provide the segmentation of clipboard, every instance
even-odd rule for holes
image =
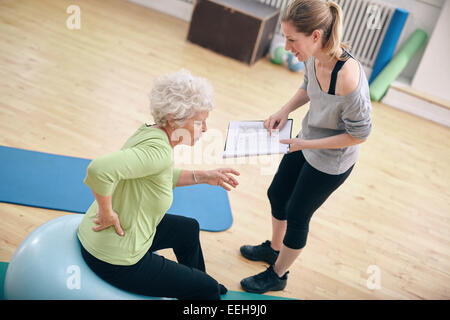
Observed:
[[[292,134],[293,119],[288,119],[284,126],[281,130],[276,129],[272,130],[272,136],[269,135],[269,131],[264,126],[264,120],[230,121],[227,132],[227,137],[225,143],[223,154],[223,158],[253,156],[277,154],[285,154],[289,152],[289,145],[280,143],[279,140],[284,139],[290,139]]]

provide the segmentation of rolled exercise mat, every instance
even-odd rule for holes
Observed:
[[[87,167],[92,160],[26,150],[10,147],[0,146],[0,202],[11,203],[35,207],[80,213],[85,213],[94,200],[91,190],[83,183]],[[201,184],[189,186],[179,187],[173,190],[173,202],[167,213],[185,216],[197,219],[202,230],[211,231],[224,231],[232,225],[232,215],[227,192],[222,187]]]
[[[369,87],[370,91],[370,96],[373,101],[379,101],[384,95],[393,81],[397,78],[420,48],[424,45],[428,37],[424,30],[417,29],[407,40],[394,57],[376,78]]]
[[[409,13],[405,10],[400,8],[396,8],[390,22],[385,34],[383,41],[381,45],[376,59],[373,68],[370,78],[369,83],[370,85],[373,81],[392,58],[400,36],[406,22]]]

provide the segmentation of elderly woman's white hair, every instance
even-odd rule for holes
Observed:
[[[182,69],[180,71],[170,74],[164,76],[155,80],[153,88],[149,94],[150,102],[150,107],[152,115],[156,124],[162,126],[166,126],[169,114],[173,114],[173,120],[177,126],[182,126],[199,111],[210,111],[214,106],[214,92],[208,80],[198,77],[194,77],[188,70]]]

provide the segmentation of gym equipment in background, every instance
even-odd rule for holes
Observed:
[[[407,40],[404,44],[398,51],[394,57],[374,80],[370,86],[370,96],[373,101],[379,101],[384,95],[393,81],[397,78],[420,48],[425,44],[428,37],[424,30],[417,29]]]

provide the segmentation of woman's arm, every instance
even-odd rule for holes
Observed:
[[[97,193],[103,196],[107,196],[112,194],[118,181],[122,180],[139,178],[158,173],[167,167],[171,158],[170,147],[161,144],[155,143],[146,145],[142,144],[138,146],[121,150],[110,154],[103,155],[91,161],[87,169],[84,183]]]
[[[232,190],[228,186],[235,188],[238,184],[237,180],[229,174],[231,173],[235,175],[240,175],[239,171],[229,168],[220,168],[222,169],[210,170],[181,170],[180,176],[177,182],[176,186],[184,186],[204,183],[212,185],[217,185],[222,187],[228,191]]]
[[[281,130],[284,126],[287,121],[289,114],[293,111],[307,103],[310,100],[305,89],[301,87],[292,98],[277,112],[264,121],[264,127],[269,130],[269,133],[271,136],[272,130],[277,129]]]
[[[178,180],[176,185],[177,187],[182,186],[186,186],[196,184],[195,180],[194,179],[194,173],[198,182],[199,176],[199,175],[202,176],[202,171],[198,170],[194,171],[195,170],[181,170],[181,172]]]
[[[118,214],[112,209],[112,196],[115,186],[119,180],[137,178],[157,173],[167,167],[168,159],[170,159],[170,149],[162,147],[156,144],[150,145],[142,145],[101,156],[93,160],[88,166],[84,183],[91,188],[98,205],[98,211],[94,222],[98,225],[92,228],[95,231],[101,231],[113,225],[118,234],[122,236],[124,233],[120,225]]]
[[[289,139],[280,140],[280,142],[286,144],[290,144],[290,152],[294,152],[299,150],[308,149],[337,149],[344,148],[355,145],[360,144],[366,141],[366,140],[354,137],[347,133],[337,135],[318,139],[307,140],[299,138]]]
[[[290,113],[309,102],[310,100],[309,95],[308,97],[307,92],[304,88],[300,88],[292,98],[284,105],[282,109],[285,113],[289,114]]]

